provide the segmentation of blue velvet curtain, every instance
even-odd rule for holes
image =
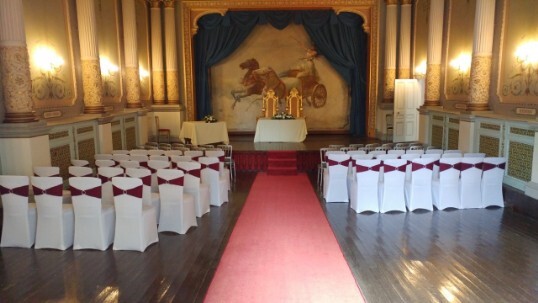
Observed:
[[[366,93],[367,37],[362,28],[363,21],[360,16],[349,13],[342,13],[337,15],[332,11],[246,11],[242,12],[230,12],[223,16],[216,14],[206,15],[198,21],[199,29],[194,40],[195,77],[197,118],[201,119],[212,112],[211,104],[210,67],[230,55],[245,39],[257,24],[269,24],[278,29],[283,29],[291,23],[302,24],[312,40],[318,52],[325,57],[349,85],[351,97],[350,118],[350,131],[352,135],[362,136],[366,135]]]

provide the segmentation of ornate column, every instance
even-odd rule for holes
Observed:
[[[166,64],[165,62],[166,70],[166,92],[168,104],[179,104],[179,84],[178,74],[176,33],[175,12],[175,6],[176,0],[164,0],[165,36],[165,54]]]
[[[489,94],[491,73],[492,53],[492,49],[494,29],[495,5],[495,0],[477,0],[475,17],[474,32],[473,50],[471,68],[470,95],[470,99],[467,105],[467,110],[474,111],[488,110]]]
[[[33,108],[33,102],[31,96],[31,80],[28,49],[27,50],[24,22],[22,0],[0,0],[0,75],[1,75],[4,100],[5,114],[5,123],[24,123],[38,121]]]
[[[160,0],[151,0],[150,4],[151,6],[150,12],[151,26],[151,41],[152,59],[151,57],[152,65],[152,72],[153,102],[155,104],[165,104],[165,78],[163,66],[162,32],[161,25],[161,19]]]
[[[104,108],[102,102],[102,84],[97,37],[97,30],[95,10],[95,0],[77,0],[76,3],[79,37],[81,57],[82,79],[83,88],[84,112],[89,114],[100,113],[104,113]]]
[[[126,95],[127,102],[126,107],[129,108],[138,108],[142,107],[140,100],[140,84],[138,60],[136,20],[135,0],[122,0],[123,23],[124,41],[125,65]]]
[[[401,11],[400,28],[399,51],[399,62],[398,79],[407,79],[411,78],[411,65],[410,61],[411,55],[411,20],[412,4],[412,0],[401,0]]]
[[[385,47],[385,59],[384,82],[384,102],[393,102],[396,73],[396,61],[397,39],[397,8],[398,0],[385,0],[387,7],[386,14]]]
[[[430,6],[428,39],[427,62],[426,81],[425,106],[440,106],[440,95],[441,73],[442,46],[443,32],[444,0],[431,0]]]

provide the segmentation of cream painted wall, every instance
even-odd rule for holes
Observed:
[[[51,166],[50,155],[50,148],[48,135],[29,138],[0,138],[0,160],[2,167],[1,172],[5,175],[33,175],[33,166]]]
[[[99,152],[102,153],[111,153],[113,149],[112,132],[111,123],[103,123],[105,124],[100,124],[98,127],[99,141]]]

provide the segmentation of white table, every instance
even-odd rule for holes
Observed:
[[[184,121],[179,136],[180,139],[190,138],[192,144],[197,145],[209,144],[221,142],[228,144],[229,140],[227,128],[226,123],[224,122],[207,123],[203,121]]]
[[[260,118],[257,122],[254,142],[301,142],[305,140],[307,133],[306,123],[304,118],[300,118],[285,120],[266,118]]]

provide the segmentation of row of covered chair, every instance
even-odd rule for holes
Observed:
[[[392,158],[382,159],[352,159],[348,154],[328,154],[328,167],[324,173],[324,179],[323,196],[327,202],[346,202],[351,201],[350,206],[358,212],[366,211],[383,212],[394,210],[401,211],[420,209],[433,210],[433,206],[439,209],[452,208],[480,208],[490,206],[503,206],[502,184],[505,166],[505,159],[501,157],[455,157],[443,158],[425,155],[421,158],[403,159]]]

